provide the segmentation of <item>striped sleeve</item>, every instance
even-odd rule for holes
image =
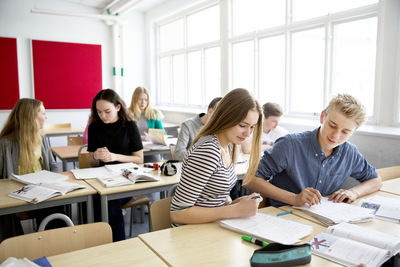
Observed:
[[[209,180],[217,170],[220,165],[220,149],[218,143],[211,140],[209,140],[191,148],[185,159],[180,182],[174,196],[171,206],[171,211],[179,210],[183,210],[188,208],[194,206],[199,199],[201,194],[204,193],[205,187]]]

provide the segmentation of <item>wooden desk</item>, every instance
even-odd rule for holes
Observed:
[[[260,246],[241,240],[241,234],[221,227],[218,223],[209,223],[203,224],[187,225],[139,235],[139,238],[142,240],[165,262],[172,266],[249,266],[249,261],[255,249]],[[316,234],[325,230],[325,227],[308,221],[292,214],[288,214],[285,218],[304,223],[312,224],[314,231],[311,235],[301,240],[304,242],[310,239]],[[340,266],[317,256],[312,256],[312,262],[307,266]],[[260,209],[260,211],[273,215],[277,215],[281,210],[271,207]]]
[[[68,146],[52,147],[51,149],[54,154],[62,161],[63,169],[63,171],[67,171],[67,163],[70,162],[74,162],[78,161],[78,152],[81,145],[71,145],[73,146]],[[86,152],[88,148],[84,148],[83,152]]]
[[[43,134],[47,136],[47,137],[58,136],[65,136],[72,135],[83,134],[85,129],[84,127],[82,128],[59,128],[43,129]]]
[[[381,191],[390,193],[398,195],[400,195],[400,178],[394,178],[396,179],[392,179],[384,181],[383,182],[382,188],[379,190]]]
[[[62,161],[63,167],[63,171],[67,171],[67,166],[68,162],[74,162],[78,161],[78,152],[81,145],[73,145],[71,146],[64,146],[52,147],[51,149],[54,154]],[[155,149],[145,148],[143,150],[144,156],[153,155],[159,155],[164,156],[162,155],[170,154],[170,148],[167,146],[164,147]],[[86,148],[82,151],[86,152],[88,148]]]
[[[168,266],[138,238],[134,238],[126,240],[107,244],[75,251],[58,255],[48,257],[50,264],[55,267],[60,266]]]
[[[92,195],[97,192],[83,180],[77,180],[73,177],[72,173],[61,173],[70,177],[67,181],[85,185],[86,188],[72,191],[63,196],[54,197],[47,200],[43,202],[36,204],[29,203],[22,200],[17,199],[9,197],[8,198],[8,194],[23,186],[23,184],[9,179],[0,179],[0,215],[13,214],[18,212],[22,212],[31,210],[35,210],[50,207],[63,205],[82,202],[87,202],[87,214],[88,222],[93,222],[93,208]]]
[[[179,172],[173,176],[167,176],[161,175],[158,171],[154,171],[149,174],[151,174],[160,177],[160,181],[154,182],[140,182],[132,185],[128,185],[115,187],[105,187],[99,182],[95,179],[90,179],[84,180],[89,184],[97,191],[101,198],[101,214],[103,222],[108,222],[108,200],[118,199],[126,197],[131,197],[135,195],[140,195],[169,190],[168,189],[172,186],[178,183],[180,179],[180,174]]]

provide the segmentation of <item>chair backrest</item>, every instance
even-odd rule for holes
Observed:
[[[87,168],[91,168],[92,167],[90,163],[90,154],[86,151],[87,145],[88,144],[83,144],[78,151],[78,155],[79,167],[81,169]]]
[[[175,159],[174,155],[176,146],[174,145],[170,145],[170,149],[171,159],[174,160],[175,160]]]
[[[390,167],[377,169],[378,174],[379,174],[383,181],[395,178],[399,178],[400,176],[400,166],[392,166],[394,167]]]
[[[83,143],[83,136],[67,136],[67,144],[68,146],[77,145],[82,145]]]
[[[59,124],[45,124],[44,128],[47,129],[63,128],[71,128],[71,123],[61,123]]]
[[[170,217],[170,208],[172,197],[167,198],[163,199],[153,202],[150,206],[150,218],[151,230],[154,231],[170,228],[171,224]]]
[[[13,237],[3,240],[0,245],[0,262],[2,262],[9,257],[21,258],[25,257],[31,260],[41,257],[46,256],[46,257],[59,254],[109,243],[112,243],[112,232],[109,224],[102,222],[94,223],[60,228]]]

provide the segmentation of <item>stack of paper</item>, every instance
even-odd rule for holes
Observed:
[[[374,196],[369,198],[361,200],[361,202],[360,206],[364,208],[372,209],[374,214],[375,214],[376,218],[392,222],[399,223],[400,221],[400,200],[392,198],[390,198],[379,196]]]
[[[295,208],[303,210],[327,225],[331,225],[336,224],[343,222],[356,223],[369,221],[375,218],[372,211],[358,206],[352,205],[345,203],[336,203],[327,199],[329,198],[322,198],[321,203],[316,205],[310,206],[307,204],[299,207],[297,206],[293,207]]]
[[[11,174],[11,179],[25,184],[33,184],[50,183],[64,181],[68,179],[68,176],[52,172],[45,170],[41,170],[43,171],[40,171],[23,175],[21,175]]]
[[[274,242],[278,242],[284,244],[293,244],[299,242],[303,238],[313,232],[313,229],[311,225],[301,223],[275,216],[273,216],[263,213],[257,213],[256,216],[221,220],[220,223],[221,226],[237,232],[249,235],[265,241]]]

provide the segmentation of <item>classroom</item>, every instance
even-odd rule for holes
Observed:
[[[69,124],[71,136],[82,135],[91,113],[92,100],[101,89],[113,89],[129,108],[135,87],[147,88],[152,107],[163,114],[162,123],[168,135],[176,138],[184,121],[207,111],[210,101],[217,97],[224,97],[237,88],[246,88],[260,105],[269,102],[278,103],[283,112],[278,124],[291,134],[314,130],[321,125],[321,112],[336,94],[349,94],[360,100],[365,107],[366,120],[349,139],[369,164],[379,170],[400,165],[400,0],[394,0],[198,0],[0,0],[0,80],[4,97],[0,101],[0,124],[3,128],[16,102],[22,98],[34,98],[43,101],[47,119],[44,125]],[[81,247],[77,251],[68,250],[48,256],[52,266],[76,265],[86,257],[90,259],[111,249],[120,251],[111,258],[98,258],[99,264],[125,266],[135,265],[142,266],[185,266],[192,258],[195,265],[248,266],[251,255],[260,246],[244,243],[231,231],[219,229],[218,223],[196,224],[172,228],[168,231],[150,232],[148,205],[143,222],[132,223],[130,217],[133,209],[124,217],[125,229],[130,234],[132,224],[135,232],[126,240],[108,244],[98,242],[99,250]],[[107,203],[123,198],[142,195],[160,200],[168,196],[168,190],[180,181],[180,168],[178,173],[170,177],[158,173],[154,186],[147,187],[142,183],[128,186],[122,191],[101,187],[100,183],[92,183],[79,180],[86,188],[71,192],[70,198],[61,197],[54,201],[61,205],[71,204],[75,222],[81,222],[81,214],[87,222],[97,221],[91,210],[79,207],[101,204],[101,221],[108,222],[107,214],[113,207]],[[68,148],[66,135],[55,134],[47,136],[56,160],[58,172],[69,171],[77,166],[77,154],[70,160],[57,156],[57,148]],[[209,239],[201,232],[231,241],[230,245],[220,251],[223,241],[188,249],[178,243],[183,240]],[[299,211],[284,216],[291,220],[312,224],[314,235],[326,230],[326,225]],[[144,151],[145,164],[174,158],[172,148],[160,152],[155,149],[153,153]],[[366,227],[400,236],[400,228],[375,219]],[[400,184],[388,184],[385,180],[378,196],[400,199],[400,191],[392,189]],[[310,266],[337,266],[334,262],[314,256]],[[277,208],[270,206],[259,210],[270,215],[289,210],[286,206]],[[0,207],[0,216],[11,214],[9,207]],[[129,246],[136,246],[141,252],[130,255]],[[55,206],[43,202],[36,205],[46,209]],[[26,205],[12,209],[19,213],[27,210]],[[9,197],[0,195],[2,202]],[[247,169],[239,174],[245,177]],[[250,191],[240,189],[244,195]],[[309,238],[299,238],[306,243]],[[84,197],[79,190],[86,192]]]

